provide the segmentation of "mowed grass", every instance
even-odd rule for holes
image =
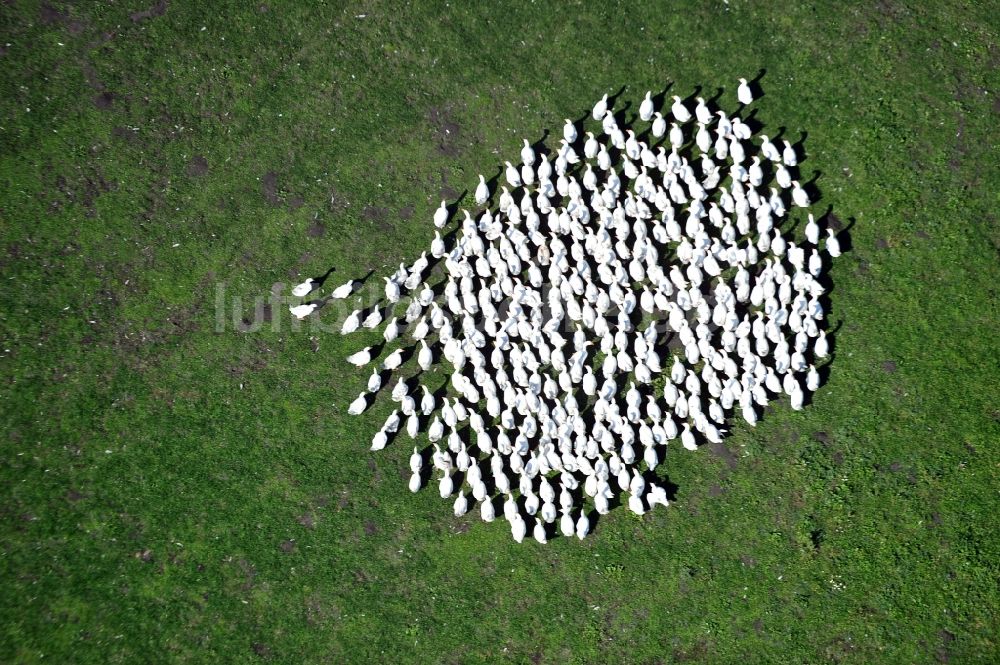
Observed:
[[[1000,541],[997,535],[1000,416],[998,145],[1000,39],[995,7],[963,2],[546,4],[360,2],[347,10],[320,3],[13,3],[0,7],[0,338],[0,529],[0,662],[678,662],[996,662]],[[558,138],[564,117],[579,119],[602,93],[620,91],[633,114],[646,90],[713,97],[734,111],[736,78],[762,71],[764,96],[753,106],[766,134],[805,141],[804,177],[848,228],[850,250],[834,263],[828,317],[837,334],[829,379],[801,413],[778,401],[754,430],[738,422],[723,448],[669,451],[664,466],[677,490],[673,505],[638,518],[621,507],[599,521],[590,539],[514,544],[505,524],[453,517],[433,486],[413,496],[406,489],[408,441],[404,435],[379,454],[368,453],[369,441],[391,407],[384,393],[362,419],[344,413],[368,377],[342,360],[378,335],[339,336],[343,307],[294,327],[280,294],[268,322],[253,326],[255,300],[335,266],[331,285],[376,271],[369,284],[429,246],[432,211],[517,157],[521,139]]]

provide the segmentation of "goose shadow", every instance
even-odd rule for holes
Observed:
[[[448,211],[448,223],[452,222],[459,210],[463,201],[465,200],[469,193],[468,187],[466,188],[450,203],[446,202],[446,208]]]
[[[336,267],[330,267],[326,272],[318,276],[311,278],[315,283],[313,287],[313,291],[317,290],[323,287],[328,278],[336,271]]]
[[[754,136],[759,135],[766,126],[756,118],[758,111],[755,107],[745,118],[741,118],[741,121],[749,127]]]
[[[673,81],[668,81],[663,89],[655,94],[651,98],[654,105],[654,109],[660,111],[662,114],[668,93],[674,85]]]
[[[352,287],[351,295],[357,293],[368,281],[375,273],[377,271],[373,268],[374,269],[370,269],[368,273],[361,277],[356,279]]]
[[[545,144],[545,142],[550,135],[550,131],[547,127],[543,132],[542,136],[536,141],[530,144],[539,159],[542,154],[549,154],[549,151]]]
[[[808,159],[808,155],[805,149],[805,146],[808,135],[808,131],[801,131],[799,140],[791,144],[794,151],[795,151],[797,159],[797,164],[805,161]]]
[[[620,127],[625,126],[630,126],[632,123],[626,122],[627,112],[632,108],[632,103],[629,99],[621,108],[612,110],[613,116]]]
[[[696,85],[693,92],[681,100],[685,107],[695,103],[698,97],[701,96],[702,86],[700,85]]]
[[[842,253],[854,250],[851,233],[851,229],[855,226],[857,220],[853,217],[849,217],[847,226],[843,225],[837,217],[832,214],[832,206],[830,210],[824,218],[829,227],[833,229],[840,245]]]
[[[620,97],[623,95],[626,90],[626,86],[622,85],[620,89],[616,92],[612,94],[609,94],[607,102],[608,108],[609,109],[613,110],[615,105]],[[669,89],[669,83],[668,86]]]
[[[591,117],[591,111],[586,111],[578,118],[569,118],[576,128],[581,128],[587,120],[587,119]],[[582,135],[583,132],[578,131],[578,135]]]
[[[766,95],[761,84],[762,79],[764,78],[767,72],[766,68],[761,68],[756,75],[751,79],[747,81],[755,101]]]
[[[808,181],[800,183],[803,189],[805,190],[811,201],[819,201],[822,197],[822,192],[817,183],[822,176],[822,171],[814,169],[812,177]]]
[[[493,202],[493,198],[497,193],[501,179],[504,173],[504,167],[502,164],[497,167],[496,174],[487,179],[486,180],[487,188],[490,193],[490,197],[484,205],[479,207],[486,208],[490,208]]]
[[[817,371],[819,375],[819,386],[822,387],[828,383],[832,373],[832,365],[837,354],[830,352],[825,363],[817,367]],[[812,393],[808,394],[811,398]]]
[[[712,96],[706,99],[706,104],[710,109],[713,113],[718,110],[718,102],[722,97],[724,93],[724,89],[722,87],[718,87],[715,92]]]

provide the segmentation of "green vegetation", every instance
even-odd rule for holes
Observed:
[[[0,7],[0,251],[0,428],[0,661],[5,662],[676,662],[995,662],[998,654],[1000,434],[998,151],[1000,24],[991,3],[905,2],[547,4],[363,2],[344,10],[327,3],[38,3],[21,0]],[[735,110],[735,80],[764,68],[756,119],[794,141],[806,130],[804,178],[819,170],[823,204],[849,226],[852,248],[834,264],[831,325],[838,328],[831,377],[803,412],[777,404],[753,430],[739,423],[724,447],[687,454],[677,446],[665,459],[678,499],[640,519],[622,508],[601,519],[588,540],[514,544],[505,524],[455,518],[433,489],[409,494],[405,437],[377,455],[366,448],[390,405],[384,394],[363,419],[344,414],[368,377],[342,360],[375,334],[343,338],[305,322],[295,330],[283,304],[259,330],[242,332],[229,319],[254,318],[254,299],[335,266],[334,283],[413,260],[432,238],[431,214],[443,195],[451,200],[547,129],[557,134],[565,117],[579,118],[603,92],[620,90],[635,110],[645,90],[716,94]],[[333,328],[344,314],[328,307],[318,317]],[[216,327],[218,297],[227,321]]]

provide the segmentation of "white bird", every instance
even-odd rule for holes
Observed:
[[[353,292],[354,288],[355,282],[352,280],[334,289],[330,296],[331,299],[345,299]]]
[[[753,101],[753,95],[750,86],[745,78],[740,78],[737,93],[737,97],[739,102],[744,105],[750,105]]]
[[[577,131],[574,125],[570,119],[565,119],[565,122],[563,130],[563,136],[565,140],[569,145],[575,142],[577,137]]]
[[[805,233],[807,241],[815,246],[819,246],[819,234],[820,230],[814,219],[813,215],[810,213],[808,216],[808,222],[805,228]]]
[[[647,122],[653,117],[654,110],[654,105],[651,96],[651,91],[647,91],[645,97],[641,103],[639,109],[639,116],[642,121]]]
[[[361,367],[368,364],[371,359],[370,349],[373,348],[369,346],[347,357],[346,360],[357,367]]]
[[[477,205],[481,206],[485,204],[489,198],[490,193],[483,175],[479,175],[479,183],[474,193],[475,201]]]
[[[697,103],[695,111],[695,115],[698,122],[706,126],[710,124],[714,116],[710,111],[705,103],[705,101],[701,96],[696,98]]]
[[[834,233],[833,229],[829,228],[827,230],[828,235],[826,243],[826,250],[830,257],[835,258],[839,257],[841,254],[841,250],[839,242]]]
[[[382,363],[382,369],[393,370],[399,367],[402,363],[402,349],[396,349],[385,358]]]
[[[656,505],[661,505],[665,507],[669,507],[669,501],[665,489],[655,484],[651,484],[646,494],[646,500],[651,510]]]
[[[603,119],[608,110],[608,96],[606,93],[594,106],[592,110],[592,115],[593,119],[599,121]]]
[[[575,532],[575,524],[568,507],[563,507],[561,510],[560,527],[560,531],[564,537],[572,537]]]
[[[547,542],[546,532],[544,524],[541,520],[535,522],[533,530],[533,536],[536,541],[541,544],[546,544]]]
[[[692,451],[697,449],[697,445],[689,424],[685,423],[681,435],[681,441],[684,448]]]
[[[513,189],[521,186],[522,182],[520,174],[517,168],[513,166],[511,162],[507,161],[505,163],[506,167],[505,172],[505,176],[508,183]]]
[[[418,340],[421,345],[421,349],[418,353],[417,361],[419,366],[423,371],[427,371],[430,369],[433,359],[433,355],[430,349],[424,340]]]
[[[463,491],[460,490],[459,494],[454,503],[453,510],[454,515],[457,517],[463,516],[468,510],[468,501]]]
[[[449,213],[445,200],[442,200],[440,206],[435,211],[433,219],[434,226],[438,228],[442,228],[447,224]]]
[[[342,326],[341,333],[343,335],[353,333],[359,329],[361,322],[360,316],[361,314],[361,310],[354,310],[345,321]]]
[[[380,376],[378,368],[374,369],[372,374],[369,378],[367,385],[367,388],[370,393],[375,393],[380,389],[382,381]]]
[[[318,308],[318,304],[314,302],[295,306],[289,306],[290,313],[298,319],[302,319],[309,315]]]
[[[348,406],[348,414],[353,415],[359,415],[364,412],[367,407],[367,394],[363,392]]]
[[[303,297],[307,295],[315,289],[318,283],[315,279],[310,278],[305,281],[295,286],[292,290],[292,294],[297,297]]]
[[[524,144],[520,152],[522,163],[527,166],[533,166],[536,158],[535,151],[529,143],[527,139],[523,139]]]
[[[510,521],[511,527],[511,532],[514,539],[517,543],[521,543],[526,535],[526,523],[519,513],[515,513]]]
[[[383,332],[383,338],[387,343],[392,341],[398,337],[399,327],[396,317],[393,317],[386,326]]]
[[[367,329],[373,329],[379,325],[382,321],[382,315],[380,309],[377,307],[363,320],[362,325]]]
[[[485,497],[481,504],[481,517],[484,522],[493,522],[495,518],[495,510],[492,501],[489,497]]]
[[[671,112],[675,119],[681,124],[687,123],[691,118],[691,114],[684,105],[680,97],[675,95],[673,98],[674,102],[671,108]]]
[[[656,138],[662,137],[666,131],[666,122],[661,113],[655,112],[651,130],[652,135]]]
[[[800,185],[798,181],[792,180],[792,196],[793,204],[799,207],[809,207],[810,201],[808,195]]]
[[[576,523],[576,527],[575,531],[578,539],[582,540],[589,534],[590,528],[590,522],[585,513],[582,513]]]
[[[792,145],[785,139],[783,142],[784,147],[782,153],[782,161],[785,166],[793,167],[797,165],[797,155]]]

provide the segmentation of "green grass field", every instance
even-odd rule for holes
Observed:
[[[0,7],[0,427],[0,662],[657,663],[968,663],[1000,660],[1000,539],[997,516],[1000,485],[1000,297],[1000,132],[1000,18],[988,2],[527,4],[362,2],[347,8],[304,2],[43,3],[9,0]],[[283,300],[291,285],[334,266],[333,285],[375,270],[369,289],[401,261],[411,262],[432,238],[431,214],[443,196],[452,200],[548,129],[557,136],[564,117],[580,118],[604,92],[622,92],[633,113],[646,90],[715,96],[734,111],[736,79],[763,71],[763,97],[753,105],[766,133],[797,141],[807,131],[802,172],[849,230],[851,249],[833,264],[830,325],[838,330],[830,378],[803,412],[776,402],[754,430],[739,422],[723,447],[671,451],[664,464],[678,492],[673,505],[638,518],[621,507],[600,520],[589,539],[515,544],[505,523],[455,517],[433,487],[409,494],[406,438],[373,455],[367,445],[391,406],[384,394],[362,419],[344,413],[368,377],[342,360],[378,334],[340,337],[337,307],[294,327]],[[254,326],[256,300],[271,320]]]

